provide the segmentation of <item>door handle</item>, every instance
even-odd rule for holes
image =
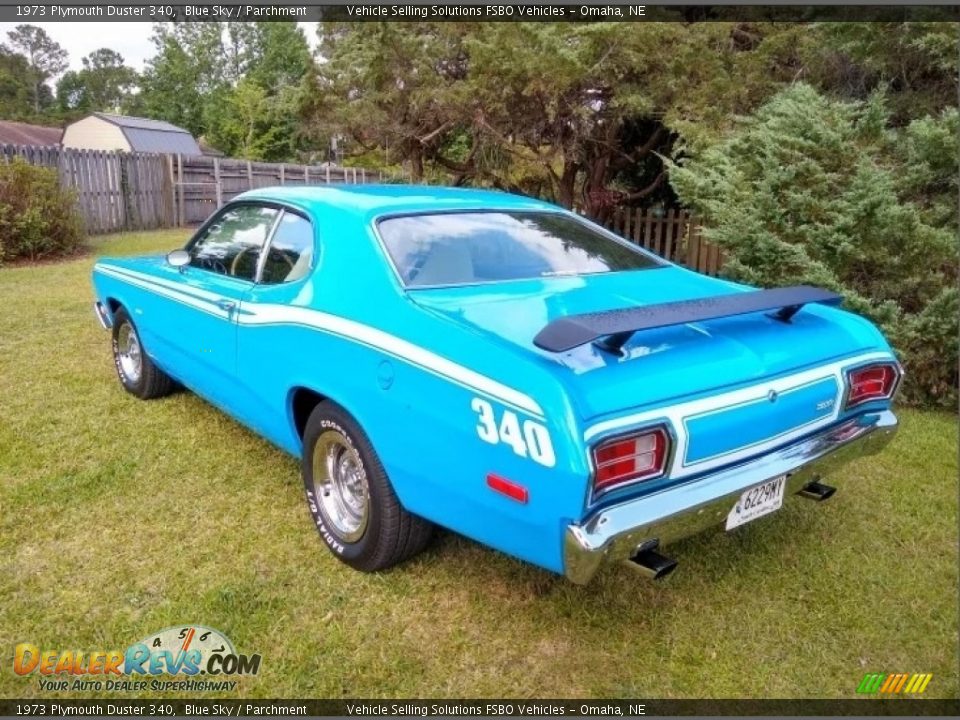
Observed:
[[[218,307],[228,313],[232,312],[236,308],[236,304],[233,300],[222,299],[217,301]]]

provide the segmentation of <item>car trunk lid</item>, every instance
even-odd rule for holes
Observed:
[[[538,354],[544,362],[553,363],[567,384],[584,420],[645,407],[663,405],[757,383],[822,365],[865,349],[877,347],[877,333],[868,323],[835,309],[814,305],[806,306],[786,324],[761,312],[646,330],[634,334],[624,346],[622,354],[607,352],[590,343],[557,354],[536,348],[532,339],[551,321],[571,315],[709,297],[742,291],[743,287],[671,266],[648,270],[520,281],[414,291],[409,295],[423,307],[498,342],[508,343],[524,354]],[[742,422],[747,426],[763,419],[744,412]]]

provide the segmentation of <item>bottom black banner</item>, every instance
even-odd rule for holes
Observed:
[[[299,700],[179,699],[163,700],[121,699],[79,700],[59,699],[55,700],[0,700],[0,716],[74,717],[79,716],[152,717],[187,716],[234,717],[272,716],[323,717],[444,717],[467,716],[482,718],[512,716],[559,717],[652,717],[709,715],[742,716],[758,715],[763,716],[873,715],[882,716],[960,716],[960,700],[952,699],[772,700],[524,700],[493,699],[487,700]]]

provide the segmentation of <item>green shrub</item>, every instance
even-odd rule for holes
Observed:
[[[83,239],[83,225],[76,208],[76,197],[74,191],[61,188],[56,169],[30,165],[19,158],[14,158],[11,163],[0,163],[0,261],[23,258],[32,260],[71,253],[79,247]]]
[[[912,403],[957,406],[957,297],[956,156],[956,112],[917,122],[902,130],[891,130],[882,94],[864,103],[844,103],[824,97],[807,85],[797,84],[782,91],[722,141],[671,167],[670,182],[684,203],[703,215],[706,237],[720,244],[728,254],[723,273],[734,279],[760,286],[814,284],[843,293],[846,307],[869,317],[883,328],[907,370],[902,397]],[[954,209],[952,217],[944,211],[946,195]]]

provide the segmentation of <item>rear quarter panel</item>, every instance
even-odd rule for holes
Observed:
[[[554,570],[562,569],[560,554],[561,518],[572,519],[582,510],[586,478],[585,456],[569,439],[577,436],[568,428],[575,422],[564,404],[537,403],[544,408],[542,415],[514,405],[499,396],[394,354],[365,346],[348,337],[306,325],[317,319],[306,316],[303,324],[262,325],[245,330],[241,342],[242,372],[256,372],[257,368],[284,366],[284,373],[264,377],[255,385],[262,433],[276,438],[297,456],[303,451],[293,428],[291,393],[298,387],[309,388],[343,405],[365,430],[386,469],[400,501],[408,510],[484,543]],[[475,408],[477,399],[490,404],[499,423],[511,412],[521,428],[526,423],[539,423],[549,431],[555,460],[549,467],[518,453],[507,442],[490,443],[481,439],[478,430],[481,418]],[[523,504],[492,491],[487,485],[487,473],[495,473],[529,489],[529,501]],[[285,356],[283,349],[296,347],[297,353]]]

